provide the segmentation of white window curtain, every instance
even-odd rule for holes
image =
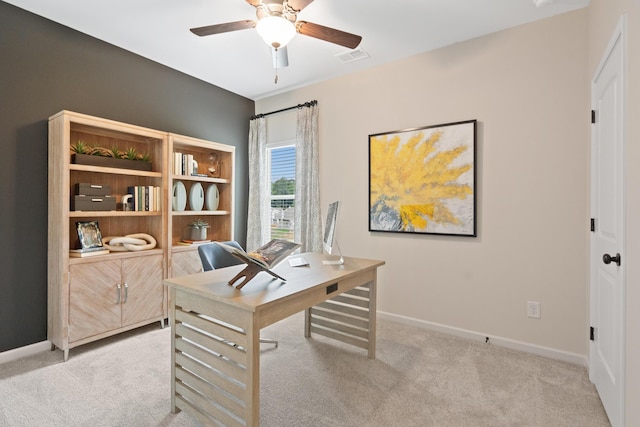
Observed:
[[[298,108],[296,139],[296,183],[295,200],[296,204],[294,224],[294,241],[301,243],[301,252],[322,252],[322,226],[320,200],[319,175],[318,110],[317,101],[313,101]]]
[[[319,177],[318,110],[317,101],[312,101],[298,106],[296,134],[296,179],[294,233],[294,240],[302,244],[301,252],[322,252],[322,226],[320,202]],[[264,116],[257,116],[250,121],[249,144],[249,189],[247,235],[247,250],[254,250],[266,243],[270,222],[270,178],[266,176],[266,144],[266,120]]]
[[[265,243],[266,230],[270,228],[269,217],[269,213],[267,210],[267,201],[269,197],[268,183],[269,179],[266,175],[266,119],[263,117],[255,117],[250,122],[248,154],[249,156],[249,187],[248,210],[247,237],[246,250],[251,251],[260,247]]]

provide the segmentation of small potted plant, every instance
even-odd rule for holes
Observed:
[[[188,233],[188,240],[198,241],[207,240],[207,231],[210,225],[205,221],[201,219],[197,219],[197,220],[193,222],[187,227]]]
[[[80,164],[96,166],[121,168],[148,171],[152,171],[151,157],[149,153],[139,153],[136,148],[132,146],[124,151],[120,151],[119,147],[113,146],[109,149],[97,146],[90,146],[82,140],[79,140],[70,146],[71,154],[71,162],[75,164]]]

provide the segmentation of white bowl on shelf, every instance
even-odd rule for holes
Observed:
[[[204,190],[201,183],[197,182],[191,185],[189,193],[189,205],[191,210],[198,211],[202,210],[204,203],[205,198],[204,194]]]
[[[208,210],[214,211],[218,209],[219,203],[219,192],[218,188],[216,184],[212,184],[207,187],[205,199],[207,211]]]
[[[172,209],[175,211],[184,211],[186,207],[187,200],[187,196],[186,189],[184,185],[181,181],[177,181],[173,183],[172,196]]]

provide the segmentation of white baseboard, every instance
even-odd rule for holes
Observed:
[[[51,344],[48,340],[10,350],[5,351],[0,353],[0,364],[1,364],[17,360],[21,358],[30,356],[42,352],[51,350]]]
[[[390,313],[379,311],[376,313],[381,318],[425,329],[453,335],[472,340],[484,342],[488,336],[490,344],[515,350],[563,361],[574,364],[584,366],[588,368],[588,360],[587,356],[542,346],[495,336],[475,331],[467,330]],[[49,341],[42,342],[33,344],[0,353],[0,364],[12,361],[52,349]]]
[[[587,356],[519,341],[513,340],[479,332],[462,329],[399,315],[378,311],[377,315],[381,318],[425,329],[458,336],[460,337],[483,342],[488,338],[490,344],[528,353],[583,366],[588,368],[588,360]]]

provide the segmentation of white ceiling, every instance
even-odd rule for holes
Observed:
[[[351,50],[337,45],[297,34],[288,46],[289,66],[278,71],[278,83],[274,84],[275,71],[272,64],[271,51],[254,29],[250,29],[203,37],[192,35],[189,28],[255,18],[255,8],[242,0],[3,0],[9,3],[152,60],[248,98],[255,100],[327,79],[368,68],[494,32],[588,6],[589,0],[536,0],[550,4],[539,7],[529,0],[316,0],[299,13],[297,18],[363,36],[359,48],[370,54],[368,59],[347,63],[335,56]]]

